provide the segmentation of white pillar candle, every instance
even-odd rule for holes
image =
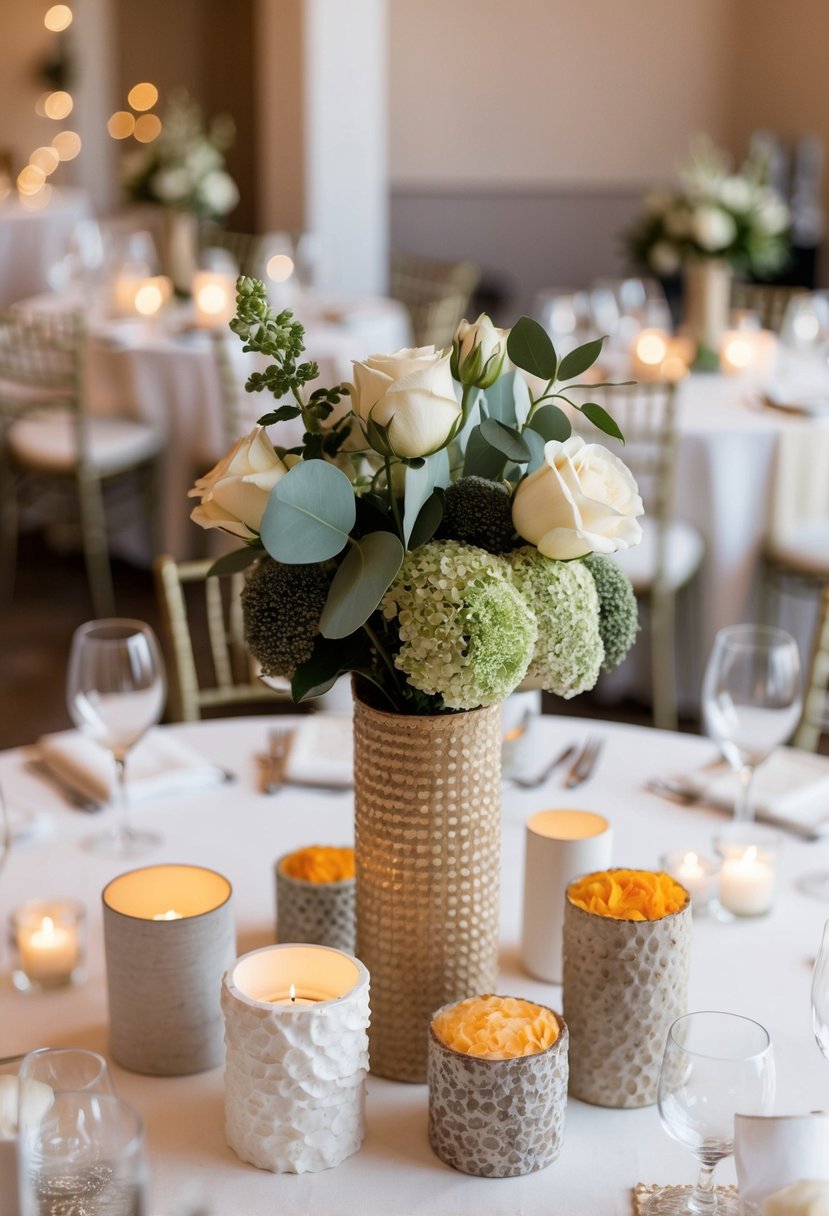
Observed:
[[[219,997],[221,978],[235,956],[235,936],[231,903],[231,886],[227,879],[212,870],[186,865],[160,865],[141,868],[121,875],[108,884],[103,893],[104,925],[112,1057],[126,1069],[150,1075],[181,1075],[199,1072],[219,1065],[223,1059],[222,1021]]]
[[[83,960],[83,928],[85,913],[83,906],[71,900],[33,901],[15,910],[12,915],[12,937],[17,956],[17,965],[13,973],[13,981],[18,988],[26,989],[32,986],[51,987],[67,984],[78,978]]]
[[[228,324],[235,314],[236,308],[236,278],[234,274],[216,271],[203,270],[197,272],[193,279],[193,298],[196,311],[196,324],[202,328],[217,328]]]
[[[774,857],[767,852],[762,852],[758,846],[751,844],[740,850],[730,848],[723,861],[720,879],[720,903],[735,915],[752,916],[766,914],[772,907],[775,880]]]
[[[271,1171],[298,1173],[321,1170],[337,1165],[359,1149],[364,1136],[364,1085],[368,1064],[369,975],[362,963],[343,952],[309,943],[269,946],[240,957],[222,982],[222,1006],[226,1022],[225,1125],[227,1143],[242,1160]]]

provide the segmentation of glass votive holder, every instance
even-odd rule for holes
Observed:
[[[69,899],[57,899],[48,901],[32,900],[13,910],[10,917],[10,941],[13,957],[12,982],[19,991],[53,989],[81,982],[85,977],[86,943],[86,909],[80,902]]]
[[[706,857],[692,850],[675,850],[660,856],[660,867],[684,886],[691,896],[692,915],[697,916],[709,914],[717,905],[716,891],[721,865],[719,858]]]
[[[768,914],[773,906],[777,857],[782,841],[780,834],[752,823],[732,823],[714,838],[714,847],[722,862],[720,874],[719,899],[723,907],[738,917],[754,917]]]

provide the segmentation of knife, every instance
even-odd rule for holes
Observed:
[[[97,813],[103,809],[104,804],[86,796],[61,777],[41,760],[31,757],[25,762],[24,766],[27,771],[44,780],[60,793],[64,799],[72,808],[88,813]]]
[[[694,787],[679,780],[666,778],[647,781],[645,788],[663,798],[685,806],[703,806],[721,813],[727,813],[726,808],[710,802],[706,802],[705,795]],[[782,829],[808,842],[824,840],[829,832],[829,818],[811,826],[758,811],[757,821]]]

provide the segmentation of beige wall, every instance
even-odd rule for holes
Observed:
[[[622,186],[669,176],[692,131],[705,130],[721,142],[731,133],[730,99],[733,82],[731,0],[485,0],[390,0],[390,169],[393,186],[454,185]]]

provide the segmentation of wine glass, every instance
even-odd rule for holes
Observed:
[[[24,1056],[20,1064],[18,1075],[20,1082],[35,1081],[47,1086],[56,1093],[89,1091],[104,1094],[114,1094],[114,1088],[107,1062],[103,1056],[89,1049],[70,1047],[47,1047],[32,1050]]]
[[[824,926],[820,949],[814,967],[811,991],[812,1021],[815,1038],[824,1057],[829,1061],[829,919]]]
[[[719,745],[727,761],[739,775],[740,787],[733,818],[740,823],[753,819],[752,788],[756,768],[777,745],[786,741],[797,724],[802,708],[799,653],[795,640],[784,630],[760,625],[745,624],[723,628],[716,636],[703,681],[702,705],[706,731]]]
[[[157,834],[133,829],[128,824],[125,767],[127,753],[142,737],[148,728],[159,720],[164,706],[166,685],[163,662],[157,639],[149,626],[142,622],[124,619],[104,619],[88,622],[77,629],[72,640],[67,685],[68,708],[73,721],[82,732],[112,754],[115,763],[117,800],[121,811],[111,831],[87,839],[86,846],[101,855],[122,858],[138,855],[161,842]]]
[[[135,1111],[110,1093],[86,1090],[56,1093],[50,1104],[28,1101],[21,1105],[18,1139],[20,1202],[21,1216],[133,1216],[140,1216],[145,1211],[146,1165],[142,1124]]]
[[[753,1020],[728,1012],[706,1011],[686,1014],[675,1021],[669,1030],[660,1072],[658,1098],[659,1116],[668,1134],[695,1154],[701,1166],[696,1186],[665,1187],[652,1198],[646,1208],[646,1216],[715,1216],[740,1216],[739,1198],[717,1196],[712,1176],[718,1161],[733,1153],[734,1114],[769,1114],[774,1096],[775,1076],[770,1034]]]

